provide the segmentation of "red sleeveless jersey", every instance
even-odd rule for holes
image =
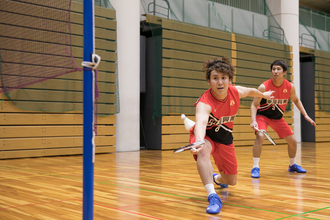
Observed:
[[[237,88],[230,84],[228,88],[227,96],[224,100],[220,100],[215,97],[212,93],[211,88],[204,92],[202,96],[196,101],[195,106],[200,102],[208,105],[212,108],[212,112],[210,113],[207,126],[206,135],[210,137],[214,141],[223,144],[228,145],[232,144],[233,140],[232,132],[233,128],[233,122],[236,115],[238,111],[240,102],[239,96]]]
[[[271,119],[280,119],[282,118],[285,111],[286,106],[288,103],[290,96],[292,84],[287,80],[283,78],[283,83],[282,85],[278,87],[273,84],[273,79],[269,79],[263,83],[267,91],[271,90],[276,92],[274,94],[273,92],[274,98],[272,99],[265,99],[263,98],[260,103],[257,110],[257,115],[262,115],[267,117]]]

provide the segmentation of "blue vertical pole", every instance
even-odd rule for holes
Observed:
[[[93,77],[91,69],[86,70],[84,67],[83,80],[83,220],[93,220],[93,208],[94,174],[93,151],[92,139],[93,137]],[[93,9],[94,9],[93,0],[84,0],[83,7],[83,60],[86,61],[91,62],[91,55],[94,49],[93,22],[93,18],[94,14]]]

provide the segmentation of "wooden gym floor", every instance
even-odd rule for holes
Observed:
[[[204,213],[207,206],[207,196],[196,169],[195,163],[189,152],[175,154],[171,151],[151,151],[127,152],[96,155],[95,170],[94,199],[94,219],[114,219],[118,220],[145,219],[206,219],[210,220],[223,219],[323,219],[330,219],[330,179],[329,158],[330,152],[329,143],[304,143],[299,145],[300,149],[296,160],[307,170],[307,174],[290,173],[287,171],[288,165],[287,147],[283,145],[275,146],[264,146],[260,163],[261,173],[261,179],[252,179],[249,174],[252,167],[252,147],[237,147],[236,151],[239,167],[238,182],[236,186],[223,189],[216,187],[216,191],[225,204],[218,216]],[[54,219],[65,220],[82,219],[82,156],[66,156],[64,157],[52,157],[0,160],[0,220]]]

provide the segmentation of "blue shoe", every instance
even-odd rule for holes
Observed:
[[[288,171],[291,172],[304,173],[308,172],[300,166],[296,164],[293,164],[291,167],[289,164],[289,167]]]
[[[218,185],[222,188],[228,188],[228,185],[223,183],[217,183],[215,180],[215,176],[219,174],[213,173],[213,179],[214,183]]]
[[[224,204],[221,201],[221,200],[216,193],[213,193],[208,196],[208,200],[209,204],[206,210],[206,213],[213,214],[217,214],[221,211],[220,210]]]
[[[251,177],[254,178],[260,178],[260,173],[259,175],[260,169],[258,167],[254,167],[251,171]]]

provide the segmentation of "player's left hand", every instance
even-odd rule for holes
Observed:
[[[316,123],[307,115],[306,114],[305,118],[307,121],[311,123],[311,125],[316,126]]]

